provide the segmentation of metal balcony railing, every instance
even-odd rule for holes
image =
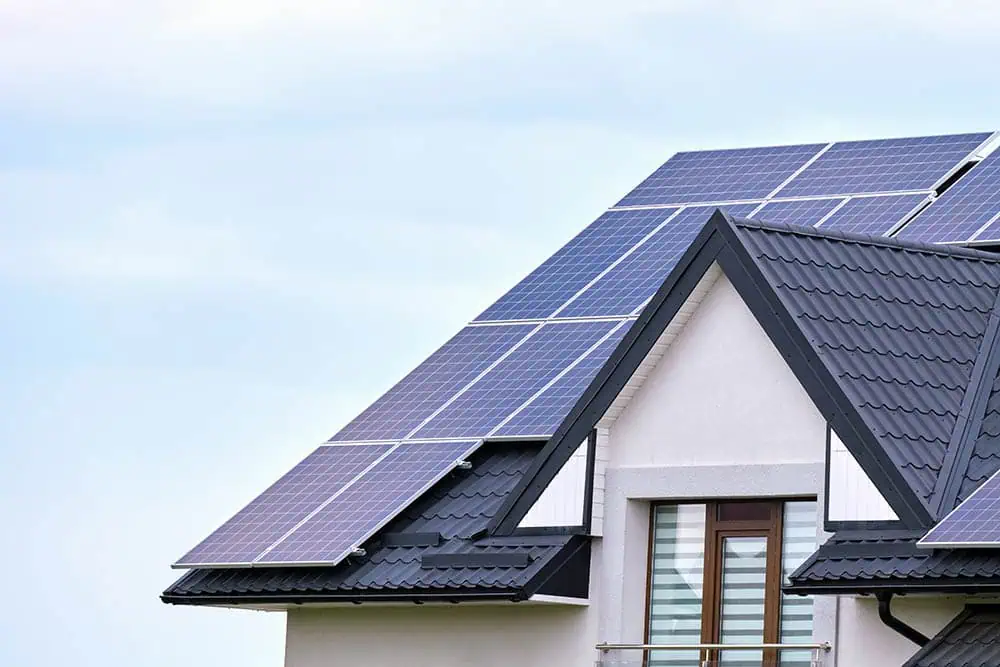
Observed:
[[[601,651],[601,657],[596,663],[596,667],[824,667],[826,654],[832,649],[830,643],[800,644],[778,644],[770,643],[748,644],[630,644],[605,642],[595,646]]]

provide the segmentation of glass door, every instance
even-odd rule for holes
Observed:
[[[721,551],[720,612],[718,642],[725,644],[758,644],[764,642],[765,615],[765,602],[767,579],[767,535],[753,536],[733,536],[721,537]],[[719,652],[718,663],[727,667],[759,667],[764,661],[763,650],[727,650]]]

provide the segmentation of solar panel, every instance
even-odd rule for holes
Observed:
[[[530,324],[466,327],[334,436],[331,441],[397,440],[404,437],[461,389],[485,370],[537,326]]]
[[[807,226],[815,225],[842,203],[843,199],[837,198],[835,199],[812,199],[770,202],[751,217],[755,219],[776,223],[783,223]]]
[[[928,195],[920,194],[856,197],[851,199],[843,206],[821,224],[822,229],[833,229],[841,231],[879,236],[887,234],[895,228],[898,223],[907,218],[928,201]]]
[[[900,230],[896,238],[928,242],[963,242],[970,239],[1000,211],[1000,151],[991,154],[967,173],[941,195],[936,201]]]
[[[985,547],[1000,547],[1000,472],[987,480],[963,502],[934,527],[918,542],[918,546],[942,548],[964,547],[968,548]]]
[[[791,176],[822,148],[824,144],[803,145],[677,153],[621,200],[615,206],[657,205],[763,199]]]
[[[838,142],[782,188],[777,195],[782,197],[862,194],[867,193],[924,190],[931,190],[949,175],[990,137],[990,133],[967,134],[866,141]]]
[[[478,321],[541,318],[547,317],[619,257],[652,231],[677,209],[609,211],[605,213],[545,262],[533,271],[504,296],[475,319]]]
[[[247,564],[368,467],[391,449],[391,445],[351,445],[353,446],[320,447],[175,563],[174,567],[217,567],[229,564]]]
[[[485,436],[508,416],[618,325],[617,321],[548,323],[426,424],[416,433],[415,437],[426,438]]]
[[[395,517],[475,450],[481,441],[465,441],[401,443],[373,468],[331,502],[317,512],[283,540],[257,559],[258,565],[313,565],[338,563]]]
[[[575,366],[517,412],[490,436],[551,436],[603,366],[630,327],[633,321],[628,320],[588,354]]]
[[[652,296],[716,209],[716,206],[698,206],[685,209],[613,269],[597,281],[559,313],[561,317],[604,316],[624,316],[634,311]],[[724,206],[731,215],[743,218],[756,208],[755,203]]]

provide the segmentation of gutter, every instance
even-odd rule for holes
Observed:
[[[197,595],[178,595],[165,593],[160,596],[163,603],[181,605],[218,605],[275,604],[350,603],[357,604],[387,602],[409,602],[417,604],[428,602],[438,602],[455,603],[469,601],[504,601],[517,602],[527,598],[523,591],[508,591],[499,592],[442,592],[438,593],[426,592],[382,594],[308,594],[240,595]]]
[[[882,592],[875,595],[878,602],[878,612],[880,620],[888,627],[921,647],[929,643],[930,639],[914,628],[897,617],[893,616],[891,609],[891,602],[894,594],[890,592]]]

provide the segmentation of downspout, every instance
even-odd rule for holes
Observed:
[[[876,594],[876,598],[878,601],[878,610],[879,618],[885,625],[916,644],[922,648],[931,640],[920,632],[914,628],[893,615],[891,609],[891,602],[894,594],[890,592],[881,592]]]

